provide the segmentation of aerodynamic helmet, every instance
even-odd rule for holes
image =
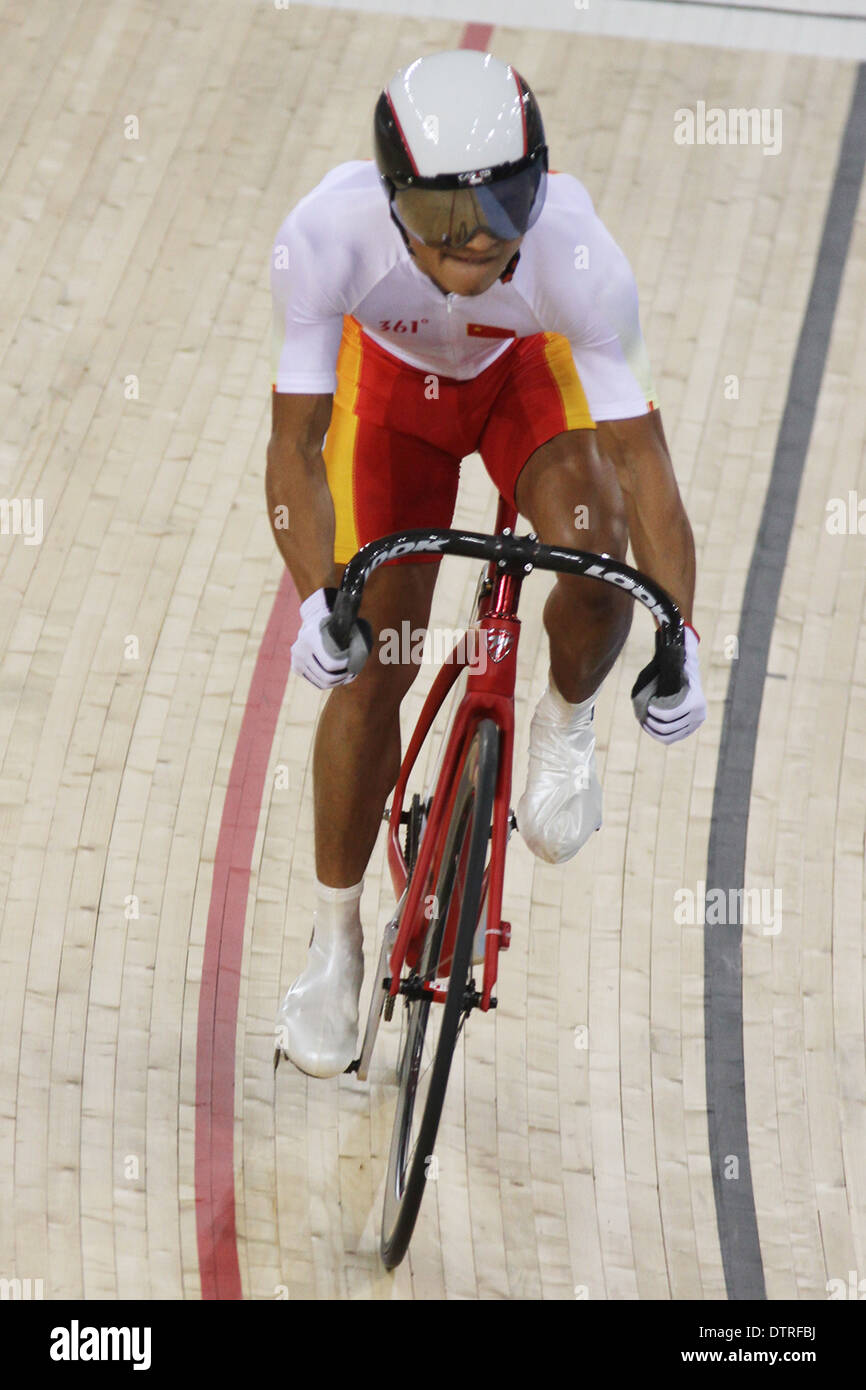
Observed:
[[[379,97],[374,116],[375,160],[395,218],[402,228],[430,246],[462,247],[481,229],[504,241],[521,237],[537,220],[545,199],[548,153],[540,111],[531,89],[516,70],[487,53],[463,50],[423,56],[396,74]]]

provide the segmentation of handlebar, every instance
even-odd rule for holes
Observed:
[[[373,571],[385,561],[409,554],[455,555],[495,562],[502,571],[524,574],[537,569],[573,574],[612,584],[649,609],[657,621],[656,656],[659,662],[658,694],[672,693],[679,688],[684,646],[684,622],[678,606],[660,586],[636,570],[605,554],[544,545],[533,537],[500,533],[495,535],[447,529],[419,529],[394,533],[366,544],[347,564],[327,627],[339,648],[347,648],[351,629],[359,610],[365,583]]]

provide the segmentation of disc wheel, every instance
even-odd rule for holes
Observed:
[[[386,1268],[394,1268],[404,1257],[416,1221],[428,1175],[456,1042],[472,1004],[471,958],[474,934],[481,905],[483,877],[488,849],[499,757],[499,731],[491,720],[482,721],[469,744],[445,837],[445,846],[428,928],[416,969],[405,980],[406,1037],[398,1069],[398,1097],[387,1171],[380,1252]],[[425,987],[445,989],[447,973],[447,995],[444,1005],[425,995]],[[445,930],[448,924],[456,925],[451,961],[442,957],[452,935]]]

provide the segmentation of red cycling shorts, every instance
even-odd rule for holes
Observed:
[[[366,336],[356,319],[346,316],[337,365],[337,387],[323,452],[336,515],[335,563],[345,564],[362,545],[383,535],[407,529],[450,526],[457,496],[461,459],[478,451],[494,484],[515,509],[514,490],[522,468],[535,449],[565,430],[595,427],[566,338],[549,332],[519,339],[479,376],[464,382],[407,365]],[[436,561],[437,556],[418,556],[414,561]]]

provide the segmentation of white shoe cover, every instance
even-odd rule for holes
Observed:
[[[362,926],[359,918],[347,924],[324,927],[316,920],[306,968],[288,991],[277,1014],[275,1032],[277,1048],[304,1073],[319,1078],[333,1077],[343,1072],[356,1055],[359,1013],[359,999],[364,970]]]
[[[602,822],[602,790],[596,773],[593,713],[597,695],[577,706],[568,706],[554,686],[548,686],[531,721],[527,786],[516,811],[518,828],[524,841],[537,857],[549,863],[562,863],[573,857]]]

